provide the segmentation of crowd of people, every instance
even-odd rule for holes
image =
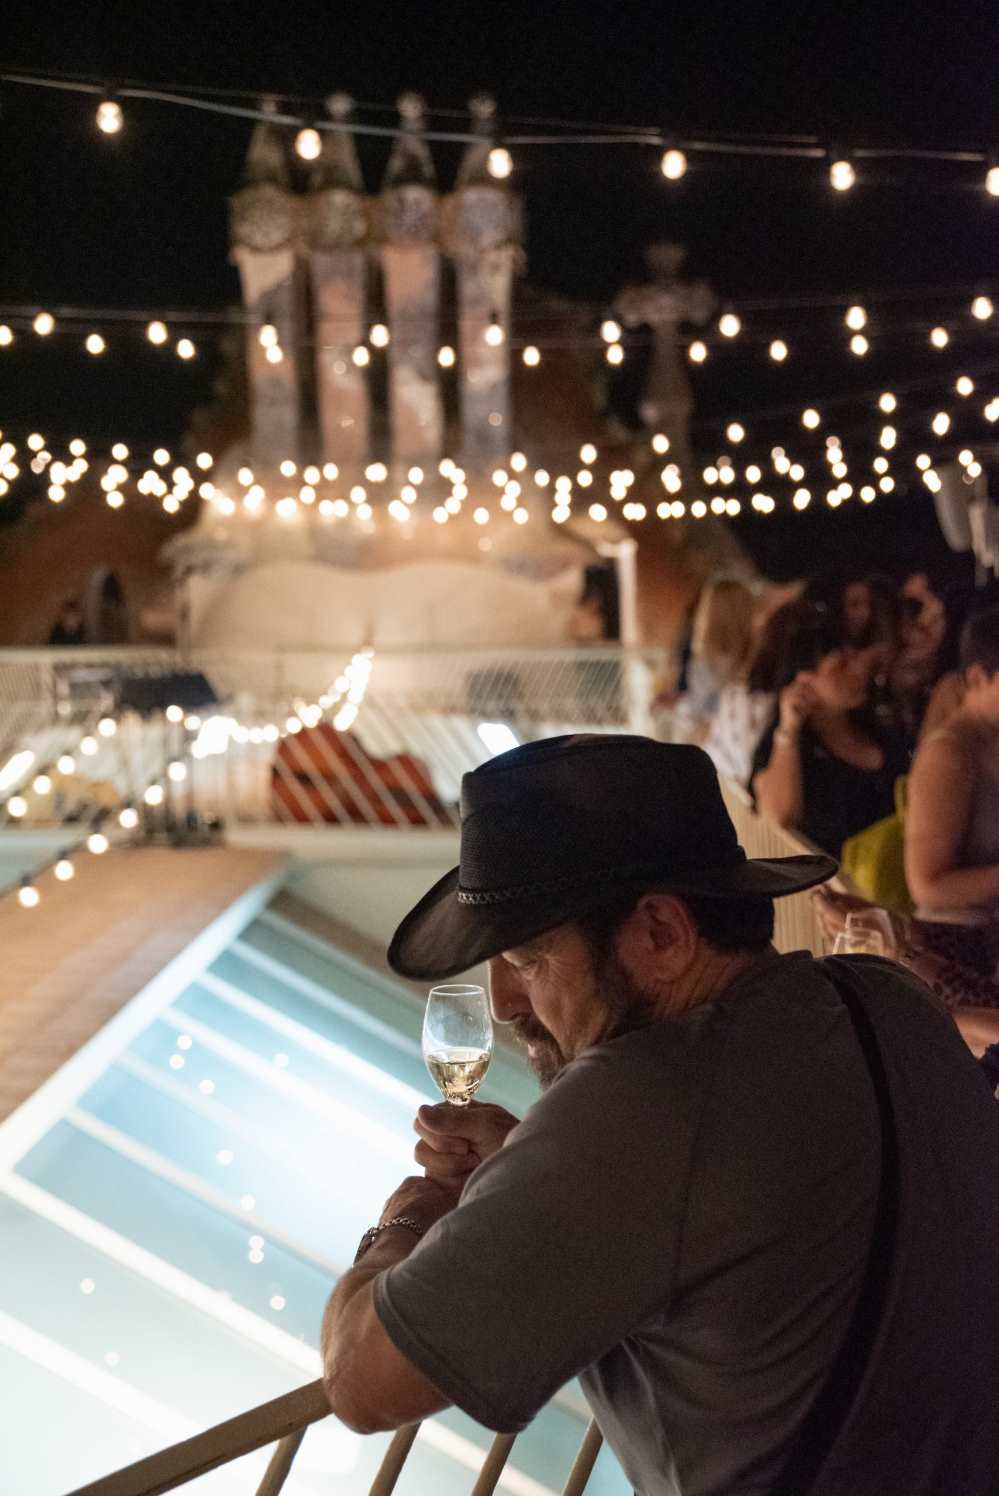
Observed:
[[[673,740],[700,743],[724,777],[745,787],[759,812],[848,863],[863,851],[869,886],[819,894],[821,918],[830,938],[869,905],[885,908],[881,924],[888,953],[918,971],[950,1006],[999,1007],[999,598],[995,590],[944,589],[923,571],[893,581],[882,575],[829,575],[760,597],[741,580],[721,578],[706,585],[692,617],[687,653],[667,732]],[[898,867],[886,866],[895,847]],[[897,841],[878,828],[894,829]]]

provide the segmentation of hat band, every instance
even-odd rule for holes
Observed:
[[[664,868],[660,865],[644,863],[610,867],[589,872],[582,878],[578,875],[563,875],[533,882],[486,890],[469,890],[459,885],[456,894],[457,902],[466,906],[493,905],[538,894],[558,892],[571,887],[596,881],[623,880],[650,877],[671,878],[689,872],[701,873],[713,870],[702,866],[696,869]],[[738,855],[726,860],[724,864],[715,864],[715,870],[728,870],[742,864],[747,859],[743,848],[738,848]]]

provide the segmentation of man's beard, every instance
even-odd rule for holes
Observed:
[[[607,1017],[596,1042],[601,1043],[629,1029],[641,1027],[649,1022],[649,997],[636,985],[617,959],[614,950],[593,960],[594,991]],[[547,1089],[570,1061],[548,1029],[532,1014],[513,1020],[511,1026],[518,1040],[528,1047],[528,1059],[542,1089]]]

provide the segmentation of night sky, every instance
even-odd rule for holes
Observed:
[[[460,109],[478,88],[493,92],[504,115],[655,125],[685,133],[814,134],[829,142],[983,148],[998,140],[999,12],[990,4],[826,5],[555,3],[442,4],[371,0],[364,4],[26,4],[10,0],[4,10],[4,67],[314,98],[345,88],[362,103],[390,106],[405,87],[422,91],[432,108]],[[698,443],[704,456],[721,447],[717,422],[822,401],[854,388],[900,388],[939,370],[943,390],[958,372],[974,373],[984,398],[999,391],[998,333],[968,323],[967,290],[998,289],[999,202],[981,191],[982,168],[890,163],[864,167],[861,184],[843,198],[831,192],[821,163],[697,161],[679,186],[664,184],[653,152],[617,147],[519,150],[516,181],[527,202],[529,279],[535,284],[601,305],[640,267],[642,244],[657,237],[679,237],[689,248],[689,267],[738,305],[792,297],[863,293],[872,311],[873,354],[861,362],[847,353],[840,312],[759,310],[747,324],[747,337],[697,373]],[[156,104],[128,104],[125,134],[108,140],[93,128],[93,99],[7,86],[0,102],[0,304],[226,308],[238,300],[237,276],[227,262],[225,198],[238,182],[249,126]],[[196,368],[156,353],[133,331],[95,367],[69,335],[40,349],[24,336],[0,361],[0,425],[33,426],[52,434],[175,440],[190,409],[208,399],[217,360],[206,337]],[[882,556],[886,545],[919,547],[933,535],[926,498],[922,495],[846,512],[740,522],[740,533],[773,572],[793,571],[817,543]],[[964,329],[944,355],[928,353],[925,331],[936,320]],[[389,146],[381,141],[361,148],[369,187],[377,183]],[[779,370],[766,359],[766,342],[779,334],[792,344],[796,356]],[[449,185],[455,154],[435,150],[443,185]],[[942,402],[929,390],[912,399],[931,410]],[[784,415],[767,429],[793,430],[794,415]],[[850,415],[835,426],[848,439]]]

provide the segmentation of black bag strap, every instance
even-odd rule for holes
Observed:
[[[834,1445],[856,1399],[883,1317],[895,1257],[900,1189],[898,1138],[888,1079],[874,1027],[858,990],[860,984],[850,961],[835,957],[826,959],[823,964],[849,1014],[873,1087],[878,1109],[882,1162],[877,1203],[864,1275],[847,1331],[826,1379],[794,1439],[787,1459],[770,1491],[770,1496],[805,1496]]]

